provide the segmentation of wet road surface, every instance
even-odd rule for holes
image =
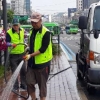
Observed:
[[[93,93],[95,94],[89,94],[86,88],[86,83],[85,85],[84,81],[81,81],[81,82],[77,80],[77,84],[78,90],[79,90],[81,95],[83,99],[83,100],[100,100],[100,88],[96,89],[97,90]],[[76,66],[76,62],[73,62],[69,61],[70,65],[71,65],[75,75],[76,77],[77,70]],[[81,92],[82,90],[82,94]],[[86,99],[84,99],[84,98],[85,98]]]

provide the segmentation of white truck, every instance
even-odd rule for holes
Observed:
[[[80,48],[78,52],[76,54],[77,71],[77,76],[79,80],[84,80],[85,83],[86,81],[86,86],[89,93],[94,93],[94,90],[96,90],[96,88],[100,87],[100,2],[96,3],[94,3],[90,5],[88,15],[88,17],[84,16],[80,16],[79,19],[79,29],[81,29],[80,38],[81,36],[80,41]]]

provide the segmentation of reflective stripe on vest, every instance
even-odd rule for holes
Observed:
[[[17,44],[22,43],[24,43],[24,29],[21,28],[20,33],[21,34],[15,33],[17,32],[13,33],[12,30],[13,29],[10,29],[6,32],[10,35],[11,39],[11,43]],[[13,49],[11,50],[10,54],[19,54],[24,53],[24,45],[18,45]],[[7,48],[10,50],[11,48],[12,47]]]
[[[52,43],[50,38],[50,42],[48,46],[48,47],[45,52],[40,54],[36,56],[35,57],[35,64],[40,64],[45,63],[51,60],[52,58]],[[44,35],[47,31],[50,31],[48,29],[43,26],[42,28],[42,32],[40,34],[38,31],[35,37],[34,48],[33,47],[35,53],[37,51],[41,48],[42,44],[42,40]],[[30,33],[30,37],[32,33],[32,32],[31,30]]]

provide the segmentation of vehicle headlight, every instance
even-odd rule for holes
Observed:
[[[95,52],[94,57],[94,63],[96,64],[100,64],[100,54],[96,54]]]

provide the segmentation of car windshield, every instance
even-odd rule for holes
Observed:
[[[97,6],[95,9],[94,13],[93,24],[93,29],[98,30],[100,30],[100,6]]]
[[[76,26],[71,26],[71,28],[76,28]]]

